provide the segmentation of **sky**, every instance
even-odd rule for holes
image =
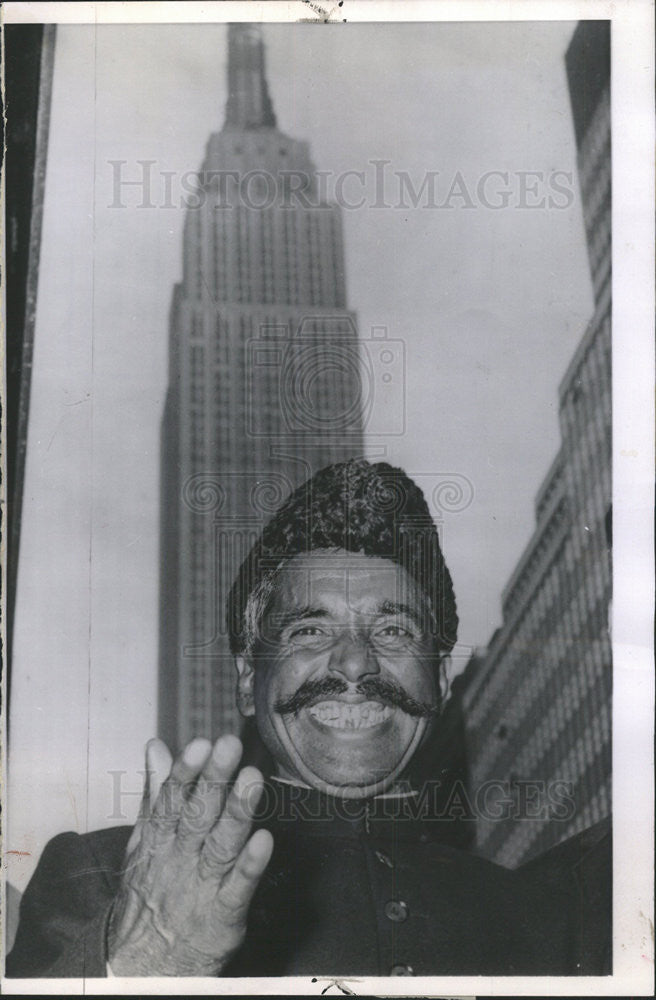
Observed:
[[[427,489],[449,477],[463,484],[469,501],[463,510],[436,512],[459,603],[461,626],[454,671],[462,670],[471,647],[485,644],[500,621],[500,594],[534,529],[534,497],[559,447],[557,387],[591,314],[592,301],[563,58],[574,24],[519,22],[510,24],[265,25],[269,88],[281,131],[309,142],[313,161],[352,204],[364,196],[363,206],[343,209],[348,305],[356,312],[361,337],[380,326],[405,349],[404,433],[370,438],[369,453],[401,465]],[[56,831],[112,825],[133,817],[137,806],[144,744],[156,728],[159,428],[166,384],[168,314],[172,284],[180,278],[183,216],[181,176],[200,167],[208,135],[221,127],[226,96],[225,25],[58,27],[47,174],[14,646],[11,760],[12,829],[30,856]],[[142,177],[141,161],[151,161],[151,207],[141,207],[143,187],[123,187],[116,206],[116,164],[123,180]],[[428,173],[437,187],[433,207],[399,195],[398,175],[404,173],[418,193]],[[376,206],[375,159],[385,163],[387,207]],[[34,862],[27,859],[9,876],[21,889]],[[169,170],[173,207],[165,207],[164,172]],[[44,817],[39,801],[52,803]]]

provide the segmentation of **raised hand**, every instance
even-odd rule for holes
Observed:
[[[271,856],[273,840],[269,831],[259,830],[249,838],[253,815],[262,787],[262,775],[253,767],[242,768],[232,789],[227,788],[242,755],[241,742],[234,736],[224,736],[212,746],[207,739],[192,740],[174,763],[164,743],[153,739],[147,746],[148,779],[142,814],[128,845],[124,873],[110,919],[108,943],[110,969],[115,976],[211,976],[219,974],[244,940],[249,903]]]

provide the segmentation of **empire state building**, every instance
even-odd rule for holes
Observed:
[[[159,733],[171,746],[178,748],[196,735],[211,737],[241,729],[235,702],[235,672],[228,646],[224,605],[236,571],[261,529],[289,492],[321,467],[363,453],[361,391],[355,318],[346,305],[340,208],[321,198],[307,143],[289,137],[278,129],[265,74],[264,46],[259,25],[228,25],[228,95],[223,128],[209,137],[196,191],[189,198],[183,238],[183,277],[172,293],[169,340],[169,381],[161,433],[161,548],[159,702]]]

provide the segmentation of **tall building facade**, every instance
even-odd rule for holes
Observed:
[[[536,497],[536,530],[503,593],[503,623],[492,638],[485,654],[473,658],[461,689],[462,709],[467,728],[468,764],[472,793],[479,792],[476,851],[511,868],[531,859],[572,834],[609,815],[611,804],[611,647],[609,629],[611,590],[611,287],[610,22],[580,22],[567,51],[566,64],[578,154],[578,170],[595,304],[594,314],[559,387],[560,449]]]
[[[170,314],[169,381],[161,434],[161,551],[159,731],[171,746],[180,746],[198,734],[211,737],[241,729],[235,705],[235,674],[226,636],[225,601],[236,571],[261,529],[288,493],[324,465],[362,454],[363,405],[355,315],[347,309],[340,209],[322,198],[307,143],[291,138],[278,129],[267,83],[261,29],[256,25],[228,25],[228,97],[223,128],[209,137],[197,187],[188,200],[183,239],[183,278],[174,290]]]

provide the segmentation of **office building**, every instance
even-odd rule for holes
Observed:
[[[189,198],[183,237],[183,279],[174,289],[170,316],[169,385],[162,424],[161,523],[160,735],[178,748],[194,736],[239,732],[240,719],[235,707],[235,674],[226,636],[224,602],[237,569],[260,530],[291,489],[327,464],[362,454],[362,410],[359,351],[354,314],[346,306],[343,245],[340,209],[322,198],[307,143],[289,137],[278,128],[265,73],[265,51],[259,25],[228,25],[228,95],[223,128],[209,137],[197,187]]]
[[[562,444],[536,497],[536,529],[502,595],[503,621],[484,653],[473,660],[460,694],[467,731],[468,764],[471,791],[488,789],[477,823],[476,851],[512,868],[609,815],[611,804],[611,646],[609,628],[611,593],[611,281],[610,22],[580,22],[568,47],[566,63],[578,157],[578,172],[595,302],[594,313],[559,387],[559,416]]]

